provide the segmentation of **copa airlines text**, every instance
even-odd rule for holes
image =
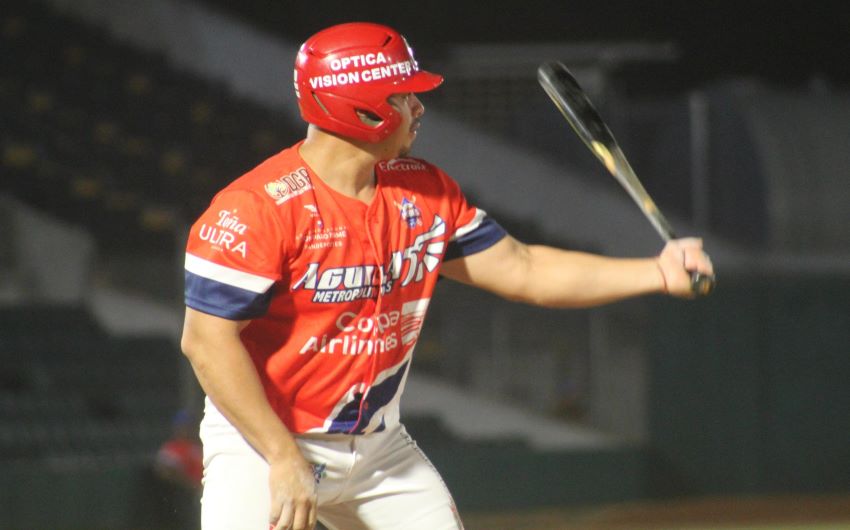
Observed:
[[[338,353],[345,355],[358,355],[364,353],[368,355],[394,350],[398,346],[399,341],[397,333],[388,331],[399,323],[402,315],[400,311],[391,311],[370,317],[360,317],[352,312],[346,312],[340,315],[336,322],[336,326],[342,334],[336,336],[324,334],[320,337],[313,336],[301,347],[300,354],[324,352],[329,354]],[[369,334],[365,337],[355,334]]]
[[[394,310],[370,316],[360,315],[350,311],[342,313],[336,321],[336,331],[331,330],[318,336],[311,336],[303,345],[299,351],[300,355],[321,353],[326,354],[338,354],[350,356],[378,354],[394,350],[400,346],[412,347],[418,338],[430,300],[426,298],[407,302],[402,305],[401,311]]]

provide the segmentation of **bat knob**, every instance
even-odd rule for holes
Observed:
[[[691,291],[697,296],[707,296],[714,290],[716,279],[714,275],[708,275],[698,272],[691,272]]]

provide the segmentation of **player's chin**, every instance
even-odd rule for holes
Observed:
[[[408,142],[401,146],[398,151],[398,157],[401,158],[405,157],[409,155],[412,149],[416,137],[414,133],[410,138]]]

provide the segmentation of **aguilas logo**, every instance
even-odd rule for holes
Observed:
[[[417,236],[412,244],[405,249],[393,252],[388,265],[356,265],[321,269],[321,263],[315,262],[308,265],[306,273],[292,286],[292,290],[304,289],[314,291],[313,303],[331,303],[348,302],[363,298],[371,298],[377,296],[377,287],[384,294],[390,292],[396,282],[400,281],[402,287],[422,280],[426,271],[433,272],[440,263],[440,258],[445,248],[445,243],[442,239],[446,232],[446,224],[439,216],[435,216],[433,224],[429,230]]]

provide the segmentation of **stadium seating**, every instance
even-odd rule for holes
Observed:
[[[5,122],[0,138],[2,161],[2,188],[37,207],[91,229],[105,250],[128,247],[173,252],[173,231],[199,214],[217,189],[280,148],[295,141],[297,134],[285,117],[229,92],[221,85],[173,68],[162,55],[137,49],[114,38],[102,30],[57,13],[36,2],[21,2],[5,7],[0,19],[0,56],[5,66],[0,73],[0,108]]]
[[[39,459],[52,457],[107,456],[123,455],[144,460],[151,457],[160,443],[168,437],[172,414],[179,406],[179,357],[172,341],[162,338],[111,338],[99,328],[87,310],[81,307],[45,305],[0,307],[0,452],[1,460]]]

